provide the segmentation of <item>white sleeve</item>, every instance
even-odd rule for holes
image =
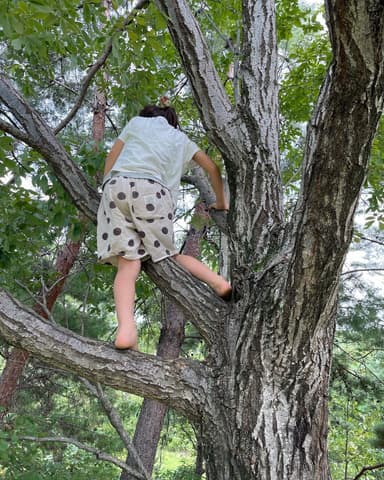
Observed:
[[[131,123],[134,119],[135,117],[129,121],[125,126],[117,138],[121,140],[125,143],[126,143],[128,137],[131,130]]]

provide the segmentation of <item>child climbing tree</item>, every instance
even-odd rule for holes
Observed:
[[[185,415],[199,429],[208,480],[287,479],[321,480],[330,478],[327,457],[327,396],[339,279],[345,256],[351,241],[353,216],[366,175],[371,145],[382,110],[384,82],[383,74],[384,6],[382,0],[325,0],[326,16],[332,50],[332,58],[307,130],[300,190],[293,213],[287,220],[284,210],[278,140],[279,120],[277,69],[278,59],[274,0],[243,0],[242,5],[242,27],[238,76],[239,88],[237,104],[231,100],[217,71],[200,26],[188,3],[183,0],[159,0],[155,3],[166,19],[170,34],[179,54],[208,137],[222,154],[230,190],[230,209],[226,222],[234,299],[228,305],[170,259],[158,264],[145,263],[146,270],[155,283],[184,310],[206,343],[208,354],[205,362],[181,359],[169,361],[137,352],[118,353],[109,345],[82,337],[44,321],[3,290],[0,297],[0,331],[5,340],[28,351],[49,364],[114,387],[163,402]],[[94,222],[99,199],[98,194],[55,136],[45,120],[34,110],[3,74],[0,80],[0,99],[14,121],[2,117],[0,128],[33,148],[43,156],[80,211]]]

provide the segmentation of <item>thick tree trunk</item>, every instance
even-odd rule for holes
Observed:
[[[326,449],[327,419],[327,394],[334,321],[329,321],[334,312],[335,294],[321,316],[328,321],[317,327],[315,335],[304,334],[294,315],[290,317],[277,299],[283,299],[286,290],[287,264],[280,264],[262,279],[255,279],[255,288],[245,293],[244,300],[249,305],[256,305],[246,312],[239,302],[232,314],[241,325],[230,361],[226,366],[217,366],[212,376],[216,379],[209,396],[211,409],[203,421],[199,423],[208,479],[222,480],[230,478],[235,480],[272,479],[329,480]]]

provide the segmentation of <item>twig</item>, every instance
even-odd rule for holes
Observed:
[[[374,239],[373,239],[363,236],[358,237],[363,240],[371,242],[371,243],[375,243],[379,245],[384,246],[384,242],[382,241],[381,241]]]
[[[135,478],[142,480],[144,478],[142,474],[133,469],[123,462],[117,458],[110,455],[98,449],[83,443],[75,439],[67,437],[40,437],[26,436],[17,437],[17,440],[23,440],[37,442],[57,442],[61,443],[72,444],[81,449],[89,452],[95,455],[97,459],[109,462],[119,467]],[[11,441],[11,438],[8,439]]]
[[[81,82],[81,87],[79,95],[72,108],[68,114],[53,131],[56,136],[63,128],[65,128],[76,114],[82,104],[92,79],[105,63],[112,50],[113,40],[115,34],[123,31],[133,20],[138,13],[138,11],[144,8],[148,4],[148,0],[139,0],[128,15],[124,22],[122,27],[117,30],[108,40],[104,50],[100,57],[96,61],[89,69],[86,75]]]
[[[120,417],[118,413],[104,392],[101,385],[98,382],[95,386],[87,380],[82,378],[81,380],[88,390],[98,398],[103,408],[107,415],[112,426],[113,426],[123,442],[130,455],[132,455],[137,465],[142,473],[141,475],[147,480],[151,480],[151,475],[147,472],[133,443],[125,430]]]
[[[384,463],[365,467],[351,480],[357,480],[363,476],[366,472],[375,470],[379,469],[384,468]]]
[[[384,271],[384,268],[368,268],[364,269],[358,269],[347,271],[348,272],[344,272],[340,275],[349,275],[354,273],[363,272],[380,271]]]
[[[19,280],[15,279],[15,283],[25,290],[35,302],[38,306],[42,308],[42,309],[46,315],[48,320],[55,324],[56,323],[51,313],[44,302],[39,301],[35,295],[29,289],[26,285],[22,284]]]
[[[14,137],[23,142],[27,144],[28,142],[29,136],[24,132],[18,128],[1,119],[0,120],[0,130],[10,134]]]
[[[374,373],[375,372],[368,367],[367,366],[364,361],[359,358],[357,358],[352,355],[346,350],[342,347],[336,342],[335,341],[335,346],[337,347],[343,352],[351,359],[355,361],[364,367],[366,371],[370,373],[380,384],[384,385],[384,381]]]

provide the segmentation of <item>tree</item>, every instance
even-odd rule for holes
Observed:
[[[361,189],[366,177],[369,154],[383,104],[384,30],[384,3],[380,0],[326,0],[325,5],[333,57],[307,130],[300,191],[292,216],[287,220],[284,214],[279,158],[278,133],[277,39],[275,25],[275,6],[272,0],[244,0],[242,4],[242,36],[240,54],[238,103],[232,103],[216,69],[197,20],[184,0],[159,0],[155,2],[166,17],[172,39],[179,53],[207,134],[222,154],[229,182],[231,206],[227,221],[231,275],[234,288],[234,301],[227,305],[170,259],[157,265],[146,264],[146,271],[164,292],[183,309],[206,342],[208,354],[205,362],[180,359],[171,361],[133,352],[122,354],[99,342],[84,338],[44,321],[5,292],[0,295],[0,333],[7,341],[29,351],[45,362],[111,386],[164,402],[189,418],[199,431],[208,480],[283,478],[321,480],[330,478],[327,457],[327,397],[339,277],[352,236],[353,217]],[[99,196],[54,135],[46,122],[2,75],[0,82],[0,98],[15,118],[14,124],[2,119],[0,128],[40,152],[80,211],[94,222]]]

